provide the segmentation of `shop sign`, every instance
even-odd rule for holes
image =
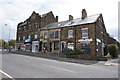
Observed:
[[[26,39],[25,42],[31,42],[31,39]]]
[[[91,42],[93,40],[91,39],[79,39],[78,42]]]

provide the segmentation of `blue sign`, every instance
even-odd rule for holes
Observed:
[[[25,42],[31,42],[31,39],[26,39]]]

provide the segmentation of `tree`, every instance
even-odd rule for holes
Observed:
[[[108,46],[108,50],[110,54],[113,58],[118,57],[118,46],[114,44],[109,44]]]
[[[15,44],[16,40],[10,40],[9,42],[9,46],[13,46],[11,47],[15,48]]]

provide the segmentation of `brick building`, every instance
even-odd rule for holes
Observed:
[[[53,22],[57,22],[58,16],[56,16],[56,19],[54,16],[52,12],[53,11],[51,11],[47,13],[42,15],[42,16],[37,13],[34,11],[33,12],[30,17],[23,22],[19,23],[17,27],[17,41],[16,39],[17,43],[15,44],[19,45],[16,47],[20,47],[22,43],[22,46],[25,46],[26,51],[38,52],[40,50],[39,46],[40,42],[39,43],[40,36],[40,32],[41,28],[46,26],[48,24]]]
[[[88,16],[86,11],[84,8],[81,13],[81,17],[76,19],[74,19],[72,15],[69,15],[69,16],[68,20],[64,21],[58,22],[58,16],[54,17],[53,13],[51,12],[47,13],[43,15],[42,16],[37,13],[33,12],[31,16],[25,21],[21,23],[18,24],[17,31],[17,42],[20,43],[24,44],[26,46],[26,50],[28,50],[34,52],[38,52],[38,51],[42,52],[47,51],[45,52],[58,53],[62,53],[63,51],[63,49],[68,48],[74,50],[78,50],[82,51],[86,54],[89,54],[93,56],[102,56],[104,55],[104,51],[105,45],[109,44],[108,41],[108,35],[106,31],[102,14],[99,14]]]

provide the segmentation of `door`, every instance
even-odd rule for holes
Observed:
[[[52,52],[52,43],[50,43],[50,52]]]
[[[61,51],[63,54],[64,44],[64,43],[62,43],[61,48],[62,49]]]
[[[42,51],[42,42],[40,42],[39,47],[39,51]]]

